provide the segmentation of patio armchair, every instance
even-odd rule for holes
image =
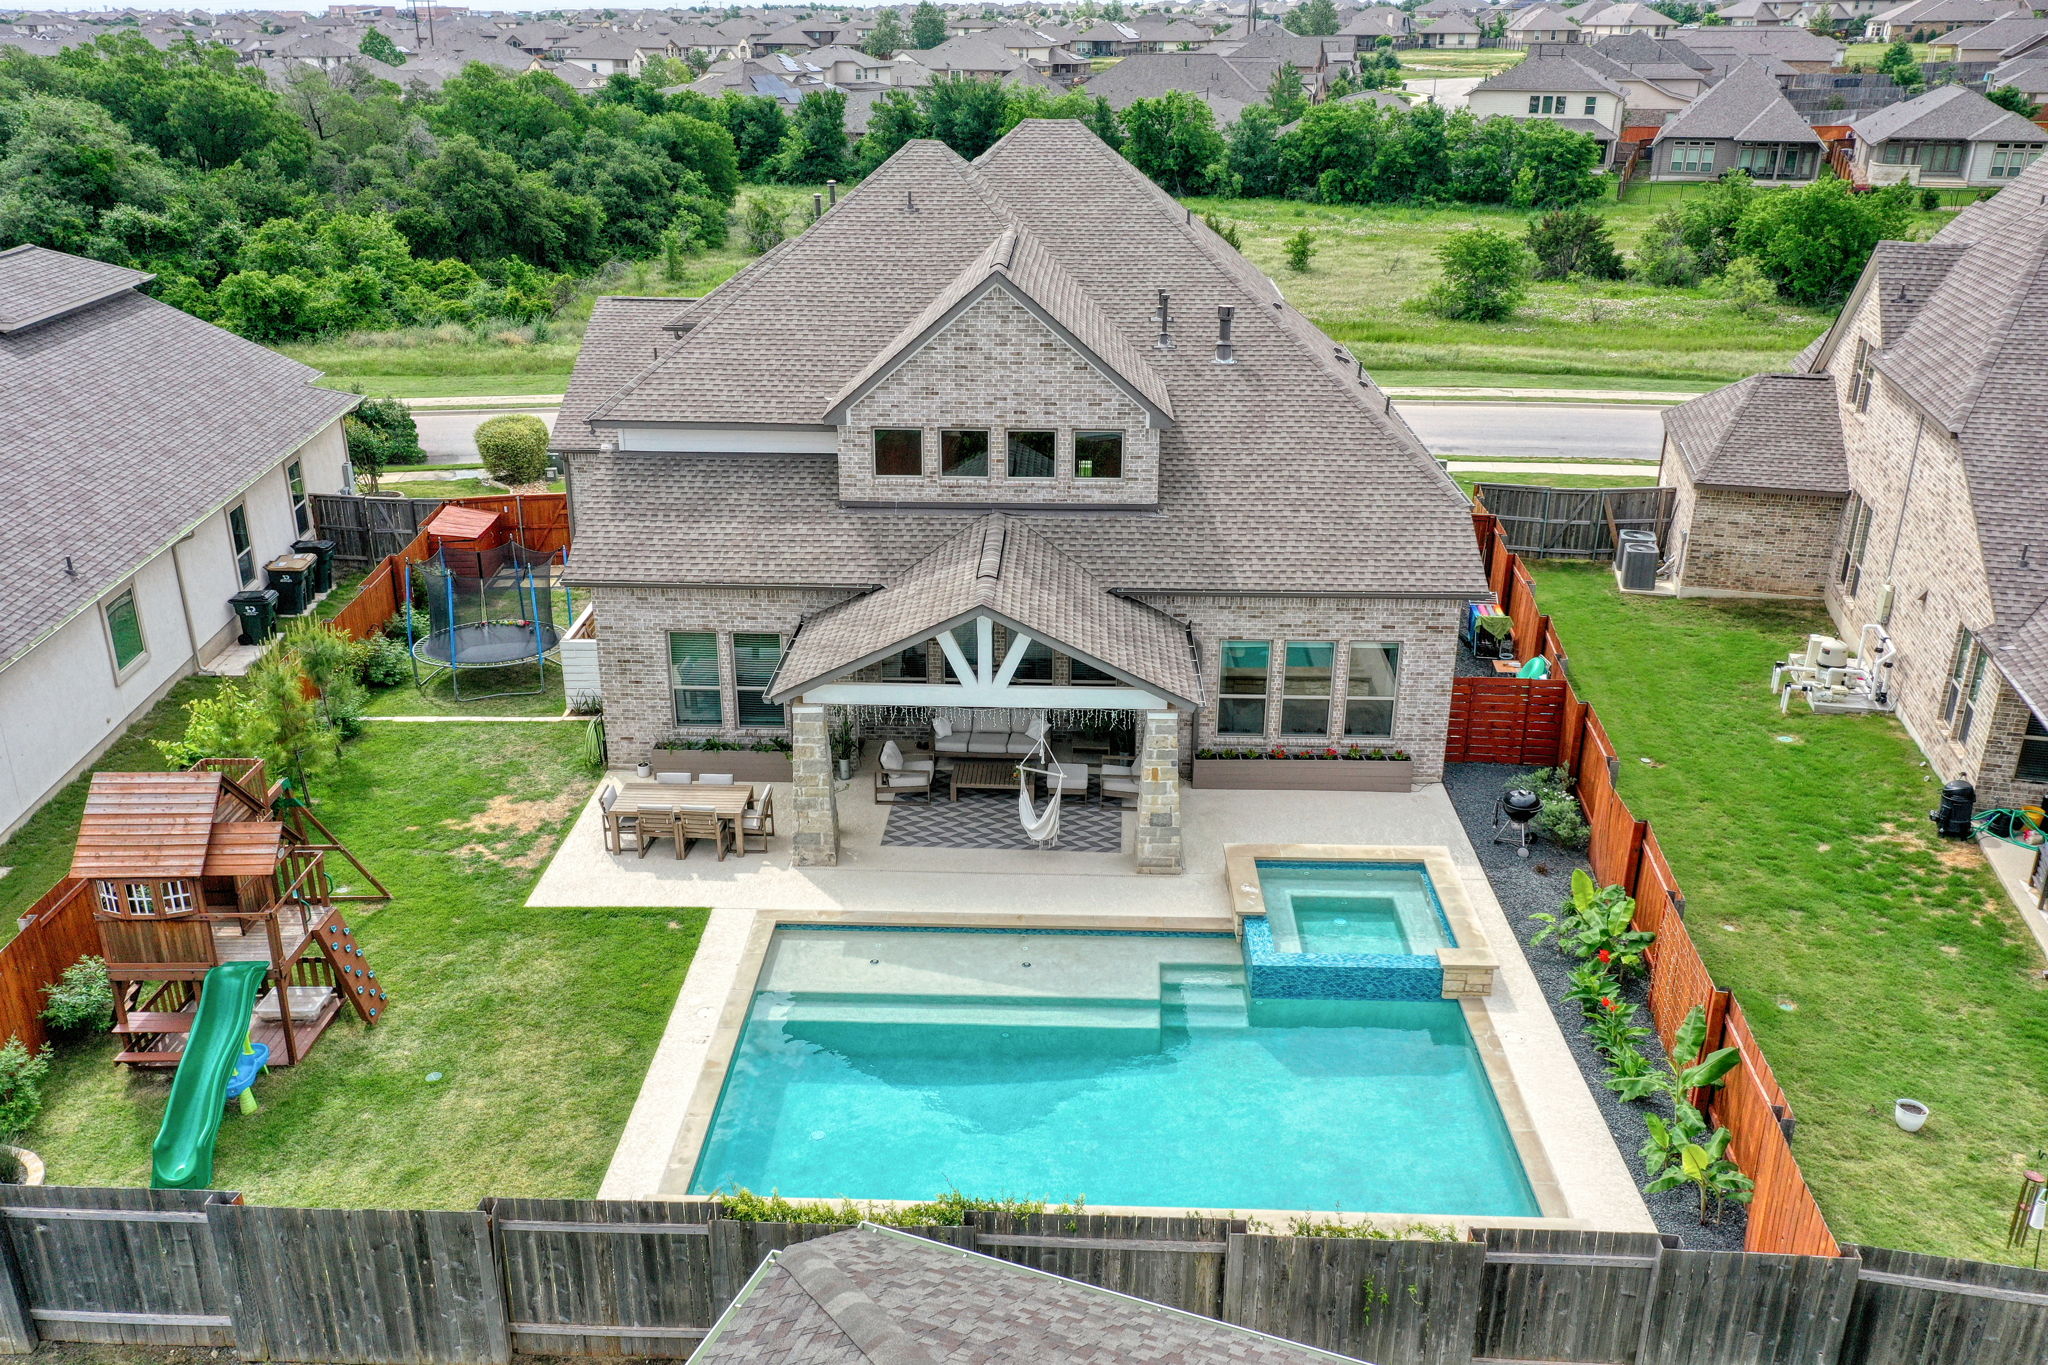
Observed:
[[[1113,775],[1105,768],[1098,784],[1099,799],[1104,803],[1114,800],[1124,806],[1136,805],[1140,796],[1140,786],[1135,774]]]
[[[608,852],[615,853],[622,852],[623,836],[629,833],[635,837],[637,847],[640,837],[636,816],[624,816],[613,822],[609,816],[618,799],[619,788],[608,785],[600,794],[599,801]]]
[[[655,779],[658,783],[672,785],[691,785],[693,781],[693,774],[689,772],[671,772],[665,771],[655,774]]]
[[[936,759],[906,760],[894,739],[884,742],[875,779],[875,800],[878,805],[892,803],[898,794],[905,795],[922,792],[929,801],[936,764]],[[886,800],[884,793],[890,793]]]
[[[739,827],[739,839],[742,853],[748,838],[760,839],[762,852],[766,850],[768,839],[774,835],[774,816],[772,802],[772,789],[764,787],[757,801],[746,808],[742,815]]]
[[[676,848],[678,858],[686,852],[685,840],[712,839],[719,860],[723,860],[728,849],[738,852],[738,830],[736,825],[727,823],[712,808],[694,809],[685,807],[675,813],[677,832]]]
[[[683,845],[675,811],[672,807],[642,805],[636,817],[636,844],[639,856],[644,858],[651,839],[658,837],[670,837],[675,843],[677,857],[682,855]]]

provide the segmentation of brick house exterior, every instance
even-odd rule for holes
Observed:
[[[2048,325],[2037,302],[2048,295],[2048,163],[2043,163],[1997,198],[1972,206],[1927,243],[1881,242],[1835,325],[1803,355],[1794,376],[1757,376],[1668,412],[1665,475],[1681,487],[1673,534],[1681,540],[1680,590],[1822,597],[1841,637],[1854,641],[1868,624],[1882,625],[1898,648],[1893,673],[1898,715],[1941,777],[1971,779],[1983,804],[2043,804],[2048,791],[2048,521],[2048,481],[2041,476],[2043,432],[2048,432]],[[1697,452],[1716,431],[1744,454],[1743,478],[1776,478],[1776,488],[1732,500],[1697,487]],[[1839,442],[1841,480],[1818,452]],[[1743,550],[1776,537],[1772,551]]]
[[[615,761],[630,762],[668,738],[796,733],[799,860],[829,861],[829,798],[805,817],[803,774],[827,707],[849,707],[866,735],[930,734],[932,713],[1044,714],[1057,728],[1119,717],[1146,767],[1139,860],[1177,864],[1177,782],[1195,747],[1358,744],[1407,750],[1420,782],[1440,778],[1461,604],[1487,597],[1464,500],[1356,362],[1282,301],[1272,282],[1077,123],[1028,120],[971,165],[938,143],[912,142],[815,224],[701,300],[601,299],[555,429],[577,535],[568,577],[594,604],[608,736]]]

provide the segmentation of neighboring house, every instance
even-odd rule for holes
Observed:
[[[1731,0],[1716,7],[1715,14],[1726,24],[1734,27],[1775,28],[1796,22],[1804,0]]]
[[[1356,740],[1406,749],[1422,782],[1441,778],[1457,627],[1465,602],[1486,597],[1464,499],[1354,359],[1283,301],[1273,283],[1114,151],[1073,121],[1027,120],[970,165],[939,142],[912,141],[807,229],[702,299],[603,299],[597,304],[554,432],[578,532],[568,579],[595,604],[610,751],[626,761],[677,734],[747,737],[789,731],[798,747],[794,856],[805,864],[837,859],[836,820],[827,765],[804,760],[825,738],[824,706],[857,705],[870,734],[929,735],[932,714],[996,724],[1045,711],[1057,732],[1118,721],[1143,752],[1139,869],[1178,871],[1181,766],[1196,745],[1327,746]]]
[[[2048,131],[1965,86],[1939,86],[1916,97],[1860,116],[1851,124],[1856,138],[1852,175],[1861,184],[1886,184],[1904,180],[1923,185],[1996,187],[2009,184],[2037,159],[2048,144]]]
[[[1734,68],[1718,83],[1662,125],[1651,147],[1650,178],[1657,180],[1708,180],[1732,169],[1742,170],[1759,183],[1811,183],[1824,165],[1825,143],[1787,100],[1779,86],[1760,64],[1749,62]]]
[[[1645,3],[1622,3],[1603,6],[1577,17],[1581,34],[1589,39],[1639,34],[1655,37],[1667,36],[1679,27],[1675,21]]]
[[[1994,90],[2009,85],[2017,89],[2037,106],[2048,106],[2048,50],[2037,50],[2003,63],[1992,71],[1986,80],[1986,88]]]
[[[1245,59],[1209,54],[1161,53],[1128,57],[1086,80],[1079,89],[1104,98],[1119,111],[1138,99],[1159,97],[1173,90],[1189,91],[1208,105],[1219,128],[1235,121],[1246,105],[1264,103],[1279,62],[1268,59]]]
[[[1822,73],[1843,64],[1846,49],[1840,39],[1819,37],[1803,28],[1738,28],[1719,26],[1710,28],[1686,29],[1676,34],[1676,39],[1721,70],[1729,69],[1746,60],[1768,59],[1780,62],[1795,72]]]
[[[1902,40],[1920,42],[1960,30],[1985,26],[1999,19],[2014,15],[2025,16],[2032,13],[2031,6],[2012,0],[1907,0],[1871,16],[1866,29],[1869,40],[1889,42]]]
[[[8,585],[0,612],[0,838],[95,758],[178,679],[203,667],[236,639],[232,594],[264,584],[263,565],[312,532],[306,495],[344,491],[348,481],[341,417],[359,401],[356,395],[312,387],[318,372],[137,292],[152,276],[30,245],[0,251],[0,392],[7,394],[7,460],[0,464],[0,580]]]
[[[1603,161],[1612,154],[1626,117],[1626,94],[1620,82],[1578,58],[1584,45],[1532,47],[1529,58],[1481,82],[1468,93],[1467,106],[1477,118],[1504,116],[1517,119],[1546,119],[1591,136],[1601,145]]]
[[[698,1365],[885,1365],[981,1365],[988,1361],[1172,1363],[1176,1365],[1342,1365],[1348,1358],[1008,1261],[879,1226],[865,1224],[770,1253],[691,1356]]]
[[[1578,41],[1578,25],[1561,10],[1540,3],[1518,10],[1506,25],[1504,42],[1509,46],[1526,48],[1538,43],[1558,44]]]
[[[1473,19],[1463,13],[1451,13],[1435,19],[1416,34],[1418,45],[1427,48],[1474,49],[1480,45],[1481,29]]]
[[[2009,17],[1984,25],[1953,30],[1930,41],[1930,54],[1937,61],[1996,64],[2032,52],[2048,53],[2048,19],[2028,17]]]
[[[1631,111],[1651,109],[1676,111],[1703,93],[1720,74],[1713,63],[1676,39],[1657,39],[1640,34],[1593,40],[1572,56],[1620,83]]]
[[[601,78],[608,78],[614,74],[637,75],[642,68],[642,51],[635,42],[615,32],[599,31],[572,40],[561,47],[562,61],[566,64],[581,68]]]
[[[2037,163],[1999,195],[1966,208],[1928,242],[1881,242],[1832,328],[1800,358],[1801,377],[1760,376],[1669,410],[1663,474],[1681,489],[1674,529],[1682,550],[1679,590],[1764,591],[1824,598],[1839,636],[1855,642],[1868,624],[1882,624],[1898,647],[1893,674],[1898,713],[1941,779],[1972,779],[1982,804],[2043,804],[2048,785],[2048,482],[2041,477],[2042,432],[2048,428],[2048,317],[2038,304],[2048,293],[2048,164]],[[1745,506],[1686,497],[1702,459],[1709,479],[1757,491]],[[1748,549],[1698,560],[1693,546],[1739,544]],[[1838,475],[1831,456],[1838,432],[1843,462]],[[1826,403],[1802,385],[1825,384]]]
[[[1373,51],[1378,45],[1379,38],[1386,37],[1399,42],[1412,31],[1412,19],[1407,11],[1384,5],[1375,5],[1359,11],[1340,27],[1337,37],[1350,40],[1352,52],[1361,53]]]

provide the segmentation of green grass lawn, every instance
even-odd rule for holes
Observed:
[[[1530,484],[1559,488],[1648,487],[1656,483],[1654,474],[1630,475],[1585,475],[1501,472],[1465,473],[1453,468],[1452,475],[1454,480],[1469,497],[1476,483],[1497,483]]]
[[[1687,922],[1714,977],[1739,997],[1798,1116],[1793,1149],[1839,1239],[1958,1257],[2008,1261],[2003,1232],[2022,1168],[2039,1168],[2048,1127],[2048,990],[2036,946],[1974,846],[1937,841],[1927,819],[1939,787],[1900,726],[1886,717],[1781,715],[1768,688],[1769,667],[1813,630],[1832,629],[1821,611],[1801,605],[1621,597],[1603,565],[1537,567],[1538,595],[1570,651],[1571,677],[1597,708],[1620,754],[1620,789],[1638,817],[1650,820],[1687,896]],[[1926,1101],[1933,1114],[1923,1132],[1909,1136],[1891,1122],[1892,1102],[1903,1095]]]
[[[256,1084],[260,1113],[226,1118],[217,1151],[216,1184],[270,1204],[467,1208],[485,1194],[588,1197],[595,1193],[702,928],[703,912],[655,910],[527,910],[522,902],[596,780],[580,759],[580,725],[373,725],[347,748],[339,770],[315,783],[319,814],[393,890],[394,901],[350,916],[390,998],[390,1016],[371,1030],[344,1016],[298,1068],[274,1070]],[[47,1108],[25,1141],[47,1161],[53,1183],[143,1184],[169,1078],[115,1069],[111,1037],[64,1046],[45,1089]],[[67,856],[77,809],[48,811],[0,852],[9,861],[26,840],[37,849],[20,874],[38,887]],[[17,894],[13,875],[0,892]]]
[[[382,492],[397,493],[409,498],[443,500],[460,498],[503,495],[509,491],[505,486],[479,478],[402,481],[386,477],[381,484]],[[566,482],[558,480],[547,484],[546,492],[565,492]]]
[[[1489,76],[1520,63],[1527,54],[1523,49],[1488,48],[1468,50],[1411,48],[1401,51],[1401,76],[1410,80],[1434,77],[1452,77]]]
[[[1891,44],[1881,42],[1860,42],[1845,45],[1844,65],[1852,70],[1859,66],[1869,70],[1875,70]],[[1923,43],[1909,44],[1915,62],[1924,63],[1934,60],[1930,45]]]
[[[365,715],[375,717],[406,716],[560,716],[566,706],[560,670],[554,663],[547,665],[544,690],[528,695],[484,696],[492,690],[529,689],[534,683],[531,664],[484,673],[464,669],[461,682],[463,695],[458,697],[446,671],[426,679],[422,687],[407,682],[392,688],[371,690]]]

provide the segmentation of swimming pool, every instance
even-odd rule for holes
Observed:
[[[924,1200],[953,1187],[972,1194],[1176,1209],[1344,1210],[1422,1215],[1535,1216],[1541,1213],[1460,1006],[1453,1001],[1251,999],[1232,935],[783,928],[774,935],[689,1190],[699,1195],[740,1187],[792,1197]]]

